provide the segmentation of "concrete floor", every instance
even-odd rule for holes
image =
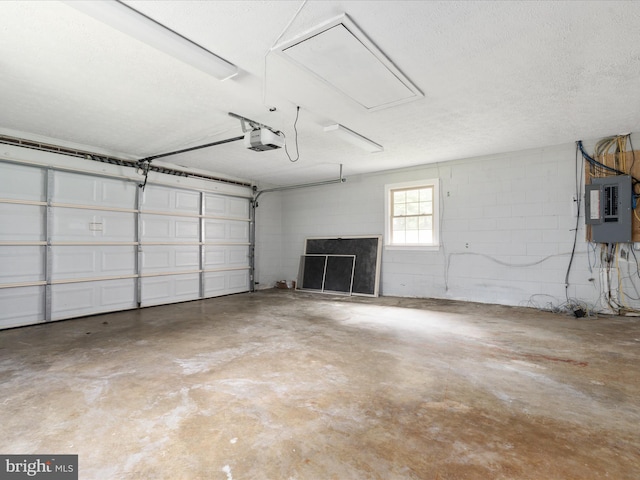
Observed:
[[[417,299],[336,297],[277,290],[85,318],[0,332],[0,454],[79,454],[80,479],[316,479],[533,479],[639,479],[640,470],[640,321],[636,318],[611,317],[580,319],[527,309]]]

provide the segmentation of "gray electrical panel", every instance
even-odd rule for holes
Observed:
[[[590,185],[586,185],[585,206],[585,223],[591,225],[592,241],[598,243],[626,243],[632,241],[632,210],[633,194],[631,177],[627,175],[621,175],[607,177],[593,178]]]

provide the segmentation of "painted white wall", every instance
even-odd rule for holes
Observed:
[[[584,216],[581,212],[575,257],[570,276],[570,284],[565,295],[565,276],[574,240],[576,179],[575,144],[557,146],[423,166],[415,168],[350,177],[346,183],[282,192],[278,201],[260,204],[261,222],[275,219],[268,238],[258,233],[258,257],[263,259],[258,265],[259,277],[272,279],[281,276],[289,280],[296,278],[305,238],[311,236],[330,236],[384,234],[384,184],[420,179],[441,178],[441,249],[434,251],[405,251],[385,249],[382,256],[381,294],[392,296],[431,297],[513,305],[547,306],[563,304],[567,296],[595,305],[600,297],[600,269],[589,267],[597,262],[594,247],[585,241]],[[276,254],[277,221],[281,222],[282,263],[280,268],[274,258],[264,259]]]
[[[256,230],[255,273],[256,289],[272,288],[278,280],[292,280],[291,274],[286,275],[283,266],[282,215],[282,192],[272,192],[261,195],[258,200],[258,206],[256,210]]]

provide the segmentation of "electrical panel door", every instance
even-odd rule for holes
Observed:
[[[599,243],[624,243],[632,241],[632,210],[633,194],[631,177],[627,175],[593,178],[591,185],[586,185],[585,208],[586,206],[585,218],[586,224],[591,225],[592,241]]]

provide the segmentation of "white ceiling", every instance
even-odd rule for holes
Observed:
[[[131,6],[239,67],[238,77],[221,82],[102,23],[59,1],[0,1],[0,133],[51,142],[134,159],[241,135],[240,122],[228,116],[230,111],[286,132],[291,155],[295,157],[293,124],[297,106],[301,107],[297,126],[300,160],[291,164],[283,149],[253,153],[238,142],[166,158],[166,162],[264,184],[283,185],[333,179],[343,163],[345,176],[448,160],[546,146],[638,130],[640,109],[640,2],[586,1],[437,2],[433,1],[235,1],[126,1]],[[287,41],[344,12],[425,95],[420,100],[369,113],[271,51],[275,43]],[[384,152],[368,153],[323,131],[323,127],[337,122],[384,146]]]

